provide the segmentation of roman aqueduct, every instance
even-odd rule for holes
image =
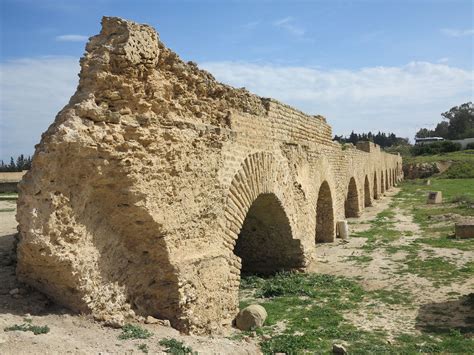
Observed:
[[[402,178],[401,157],[385,153],[370,142],[343,146],[333,141],[331,128],[322,116],[310,116],[272,99],[267,99],[216,82],[212,76],[191,62],[185,63],[162,44],[153,28],[116,18],[103,18],[101,34],[91,38],[82,59],[79,85],[75,94],[43,136],[34,156],[33,166],[21,183],[17,218],[19,222],[18,277],[75,311],[91,313],[98,319],[152,315],[170,320],[175,327],[188,332],[216,332],[230,325],[238,310],[238,291],[241,272],[268,274],[281,270],[306,270],[319,243],[336,241],[336,221],[356,217]]]

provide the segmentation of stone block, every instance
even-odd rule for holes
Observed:
[[[474,220],[467,220],[465,221],[461,221],[455,224],[455,237],[463,239],[474,238]]]
[[[442,202],[442,192],[440,191],[432,191],[428,193],[427,202],[427,204],[441,204]]]

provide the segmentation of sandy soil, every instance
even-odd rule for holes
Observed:
[[[150,338],[143,340],[121,340],[117,339],[122,330],[106,327],[86,316],[73,314],[66,309],[54,304],[41,294],[25,286],[18,283],[15,277],[13,247],[16,230],[15,211],[11,212],[0,212],[0,354],[126,354],[139,354],[143,352],[137,348],[139,344],[147,344],[150,353],[162,353],[164,348],[158,344],[162,338],[174,338],[183,342],[201,354],[258,354],[259,351],[252,338],[247,338],[248,341],[233,341],[223,336],[209,337],[186,336],[181,334],[173,328],[159,325],[138,324],[143,328],[150,330],[154,335]],[[23,324],[25,318],[31,319],[34,325],[43,326],[47,325],[51,329],[48,334],[35,335],[31,332],[13,331],[5,332],[4,328],[17,324]],[[15,201],[0,201],[0,210],[15,208]],[[12,290],[19,292],[11,295]]]
[[[153,337],[145,340],[118,340],[120,330],[106,327],[86,316],[72,314],[67,310],[50,302],[45,296],[17,282],[15,276],[13,246],[16,229],[15,212],[0,212],[0,354],[66,353],[87,354],[141,353],[138,344],[147,344],[150,353],[160,353],[163,349],[158,343],[160,339],[170,337],[183,341],[186,345],[203,354],[223,353],[228,354],[259,354],[255,338],[248,338],[240,343],[222,336],[210,338],[183,335],[167,326],[139,324],[154,333]],[[418,333],[424,327],[432,325],[463,326],[470,309],[463,303],[467,295],[474,290],[474,280],[470,279],[444,286],[435,286],[432,281],[413,274],[399,272],[407,255],[405,251],[390,254],[382,247],[369,252],[360,249],[366,242],[366,238],[350,238],[346,241],[318,245],[316,259],[309,271],[357,278],[366,290],[387,290],[408,291],[414,296],[411,304],[395,304],[391,305],[373,300],[362,305],[359,311],[346,312],[345,317],[361,329],[373,331],[382,329],[392,338],[401,332]],[[359,219],[349,219],[351,232],[368,230],[370,222],[380,212],[388,208],[391,198],[399,189],[391,189],[384,198],[375,202],[374,206],[367,208]],[[395,228],[400,231],[409,232],[410,236],[396,240],[391,244],[395,246],[407,245],[419,237],[420,229],[407,211],[396,208],[395,213]],[[454,249],[432,248],[427,246],[419,251],[419,257],[441,256],[460,267],[466,263],[474,260],[474,253]],[[48,334],[35,336],[32,332],[4,332],[5,327],[23,323],[25,318],[31,318],[34,325],[48,325],[51,330]],[[368,264],[350,260],[350,256],[369,256],[373,259]],[[0,211],[15,208],[15,202],[0,201]]]

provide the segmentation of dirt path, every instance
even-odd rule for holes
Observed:
[[[349,219],[350,233],[368,231],[371,226],[370,222],[381,212],[388,209],[394,213],[393,228],[403,236],[389,243],[380,245],[372,250],[364,247],[368,242],[367,238],[358,237],[332,244],[318,244],[316,260],[311,267],[311,271],[315,272],[356,278],[366,290],[380,290],[410,294],[410,302],[389,304],[381,302],[374,304],[373,300],[362,306],[358,312],[346,312],[345,317],[361,329],[371,331],[378,330],[385,331],[390,339],[403,332],[418,333],[420,327],[438,324],[454,327],[470,326],[465,322],[472,311],[470,307],[464,303],[465,299],[474,289],[474,278],[440,285],[425,277],[408,272],[402,272],[407,269],[406,263],[409,252],[402,250],[412,248],[414,242],[421,237],[420,226],[413,221],[413,216],[406,210],[388,207],[392,198],[400,190],[395,188],[386,193],[387,197],[375,202],[374,206],[368,208],[358,220]],[[436,248],[417,244],[417,257],[422,260],[429,257],[438,257],[455,264],[459,268],[470,262],[474,262],[474,252],[448,248]],[[394,252],[387,252],[391,246],[401,250]]]
[[[15,274],[13,247],[16,230],[15,211],[0,212],[0,354],[134,354],[144,353],[137,347],[146,343],[149,353],[162,353],[164,348],[158,344],[162,338],[172,338],[177,339],[201,354],[214,354],[218,353],[235,354],[259,354],[258,347],[251,341],[233,341],[223,336],[219,337],[202,337],[182,335],[171,327],[156,325],[139,324],[141,328],[145,328],[153,333],[153,337],[143,340],[121,340],[117,339],[122,330],[105,327],[86,316],[76,315],[61,307],[54,304],[41,294],[17,282]],[[30,319],[33,325],[47,326],[51,329],[48,334],[35,335],[31,332],[15,331],[5,332],[4,328],[23,323],[25,318]],[[15,202],[5,201],[0,201],[0,211],[15,209]]]

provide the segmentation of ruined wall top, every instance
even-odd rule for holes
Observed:
[[[324,131],[328,131],[328,140],[333,132],[323,116],[310,116],[273,99],[263,98],[250,93],[244,88],[235,88],[218,82],[209,72],[199,69],[194,62],[184,62],[161,42],[157,33],[152,27],[113,17],[102,17],[102,29],[99,35],[92,37],[86,47],[86,52],[81,61],[81,70],[78,90],[70,103],[74,105],[78,116],[96,121],[148,125],[158,121],[162,123],[179,120],[230,128],[231,115],[235,113],[267,117],[270,111],[283,108],[314,122]]]

